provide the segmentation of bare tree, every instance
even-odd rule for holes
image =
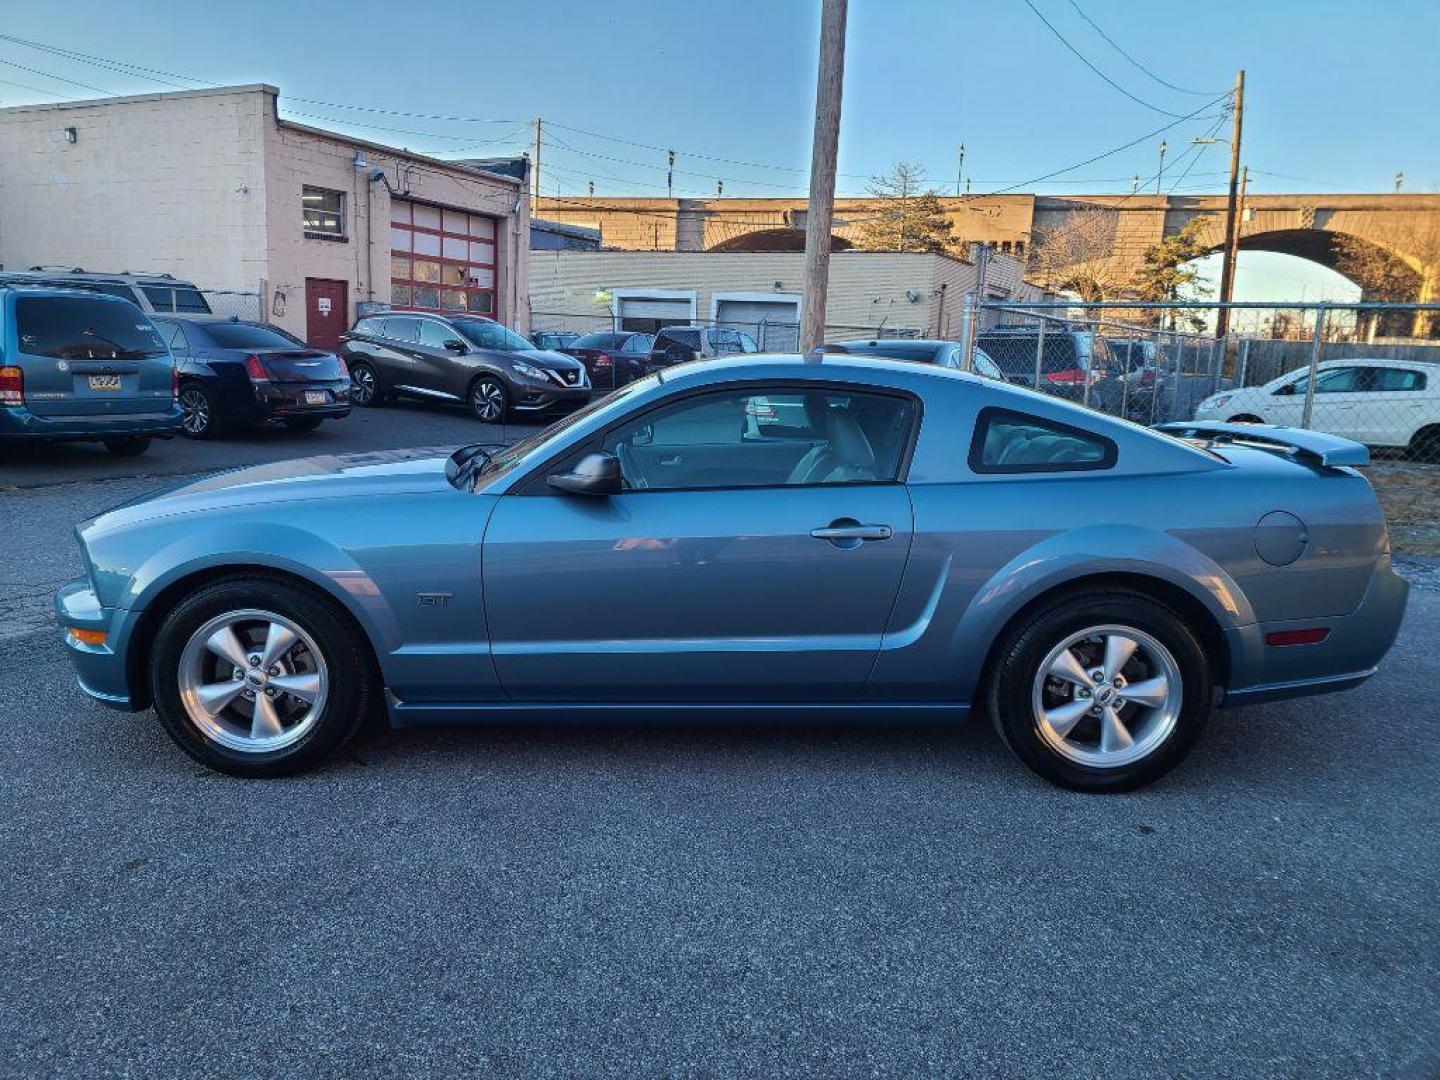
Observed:
[[[1336,235],[1333,241],[1336,270],[1361,288],[1364,299],[1383,302],[1431,301],[1440,291],[1440,225],[1430,221],[1399,223],[1383,218],[1375,218],[1365,224],[1365,238],[1347,234]],[[1418,312],[1413,315],[1370,320],[1369,335],[1381,332],[1427,337],[1433,321],[1428,312]]]
[[[1100,206],[1092,206],[1080,211],[1067,213],[1060,225],[1035,231],[1031,244],[1028,261],[1030,274],[1049,290],[1075,293],[1084,301],[1093,303],[1115,298],[1130,283],[1117,267],[1116,235],[1119,216],[1116,211]]]
[[[865,217],[855,224],[856,245],[863,250],[943,253],[952,246],[951,224],[933,187],[927,187],[925,170],[917,165],[899,160],[886,175],[873,177],[867,189],[874,202],[866,208]]]

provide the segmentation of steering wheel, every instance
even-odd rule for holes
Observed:
[[[641,490],[648,489],[649,485],[648,480],[640,470],[627,443],[619,441],[616,445],[616,455],[621,468],[622,474],[629,483],[632,489]]]

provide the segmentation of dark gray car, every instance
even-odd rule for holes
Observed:
[[[584,365],[570,356],[536,348],[531,342],[495,321],[481,317],[398,311],[364,317],[341,340],[341,352],[350,369],[353,403],[367,407],[401,395],[467,405],[479,420],[498,423],[513,413],[565,412],[583,405],[591,397],[591,385]]]

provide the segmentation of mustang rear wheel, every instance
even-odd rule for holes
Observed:
[[[171,737],[191,756],[217,770],[251,778],[300,772],[334,753],[355,734],[376,697],[376,681],[369,658],[347,616],[333,601],[298,587],[266,578],[233,578],[205,586],[182,601],[160,626],[153,649],[150,678],[156,710]]]
[[[998,660],[989,688],[989,706],[995,725],[1009,747],[1033,770],[1052,782],[1079,790],[1101,792],[1133,789],[1158,778],[1180,761],[1197,738],[1210,712],[1212,685],[1204,650],[1194,635],[1174,611],[1141,594],[1123,590],[1099,589],[1073,593],[1037,610],[1007,632],[999,647]]]

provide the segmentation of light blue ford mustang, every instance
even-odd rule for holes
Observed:
[[[1231,705],[1352,687],[1370,675],[1396,637],[1407,587],[1391,568],[1383,515],[1364,476],[1365,448],[1313,432],[1203,424],[1172,437],[1013,387],[934,367],[831,354],[821,357],[767,356],[689,364],[637,381],[511,448],[323,457],[224,473],[106,513],[78,527],[89,573],[58,594],[58,618],[85,691],[118,709],[154,708],[177,744],[207,766],[248,777],[290,773],[330,756],[380,707],[395,725],[731,713],[753,718],[987,713],[1012,751],[1046,779],[1083,790],[1124,790],[1158,777],[1186,754],[1218,700]]]

